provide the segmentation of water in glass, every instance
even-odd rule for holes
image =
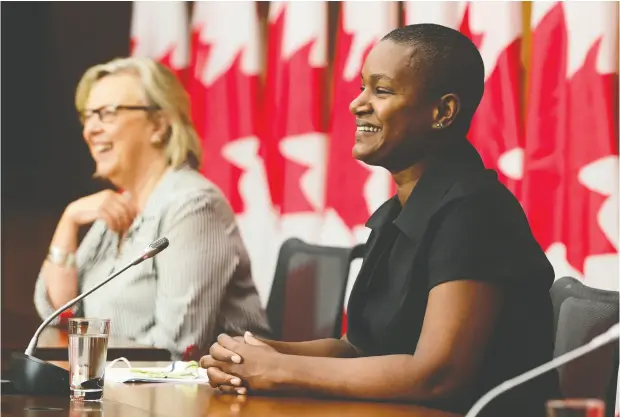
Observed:
[[[104,377],[107,353],[108,335],[104,334],[96,335],[80,335],[70,334],[69,339],[70,384],[71,399],[76,400],[93,401],[97,401],[101,400],[103,395]]]

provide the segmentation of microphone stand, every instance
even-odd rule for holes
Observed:
[[[135,265],[135,261],[127,265],[120,270],[110,276],[105,280],[84,293],[66,303],[57,310],[42,323],[38,328],[30,342],[25,352],[26,355],[33,356],[38,342],[39,337],[43,330],[57,317],[64,311],[73,306],[84,298],[104,285],[134,265]]]
[[[87,291],[63,305],[48,317],[38,328],[24,353],[18,352],[13,352],[10,364],[11,381],[19,393],[33,395],[68,396],[70,391],[70,376],[68,371],[51,363],[44,361],[33,356],[41,333],[50,323],[64,311],[71,307],[128,269],[154,256],[169,246],[169,241],[165,238],[160,238],[153,242],[144,250],[143,254],[118,271],[112,274],[103,281]]]

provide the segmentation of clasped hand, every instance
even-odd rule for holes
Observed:
[[[277,369],[276,363],[279,353],[273,348],[253,336],[249,331],[242,337],[232,337],[225,334],[219,335],[216,342],[211,347],[208,355],[202,357],[200,361],[201,367],[206,368],[210,384],[213,388],[217,388],[224,392],[235,393],[245,395],[248,389],[256,391],[273,389],[275,382],[275,373]]]

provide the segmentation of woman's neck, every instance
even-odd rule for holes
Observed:
[[[398,172],[392,173],[392,176],[397,186],[397,195],[401,205],[404,206],[421,177],[426,165],[426,161],[422,161],[410,167]]]
[[[150,164],[144,169],[140,170],[138,175],[137,175],[125,184],[124,183],[120,188],[130,195],[130,200],[135,206],[138,213],[142,212],[152,191],[159,182],[168,168],[166,161],[156,163],[154,162]]]
[[[436,135],[434,140],[428,143],[425,153],[425,157],[421,159],[413,165],[401,170],[392,173],[392,176],[397,186],[397,195],[402,207],[404,206],[420,179],[424,171],[428,165],[428,161],[434,158],[435,155],[442,152],[448,147],[453,145],[455,141],[463,140],[463,136],[455,134],[454,132],[444,132],[441,136]]]

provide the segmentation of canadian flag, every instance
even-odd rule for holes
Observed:
[[[327,86],[325,81],[327,60],[327,6],[325,2],[277,2],[270,2],[269,13],[267,58],[267,72],[264,107],[263,146],[262,150],[268,169],[269,186],[273,203],[280,213],[279,241],[295,236],[309,242],[319,241],[324,207],[326,151],[326,136],[325,109]]]
[[[584,279],[587,285],[607,289],[618,290],[618,113],[618,2],[534,2],[532,12],[533,43],[530,89],[526,130],[525,167],[523,190],[523,203],[535,234],[554,266],[556,277],[568,275]]]
[[[342,2],[337,35],[333,87],[333,103],[330,124],[330,137],[328,149],[328,171],[326,189],[326,205],[323,229],[321,239],[324,244],[348,246],[367,241],[368,233],[365,224],[371,214],[391,196],[391,178],[387,170],[368,166],[354,159],[352,155],[352,149],[355,139],[355,117],[349,112],[349,104],[359,93],[361,84],[360,77],[363,63],[372,46],[397,25],[397,4],[393,2]],[[361,262],[357,261],[352,264],[345,296],[345,308]],[[346,317],[343,321],[343,331],[346,331]]]
[[[520,95],[520,62],[522,27],[522,6],[520,2],[417,2],[411,1],[406,4],[406,24],[423,23],[435,23],[454,28],[468,36],[479,49],[485,65],[485,92],[471,125],[468,138],[480,153],[487,167],[497,170],[501,181],[518,197],[523,170],[523,135],[521,126]]]
[[[252,261],[253,276],[262,302],[266,304],[269,295],[278,249],[277,243],[273,237],[276,233],[277,215],[271,204],[264,164],[259,152],[261,146],[258,134],[259,75],[261,67],[258,16],[255,1],[238,2],[196,2],[193,14],[192,33],[191,82],[190,87],[193,118],[203,145],[202,173],[219,187],[230,203],[236,215],[241,234]]]
[[[188,10],[185,2],[167,1],[156,2],[152,1],[134,1],[132,7],[130,50],[132,56],[143,56],[155,59],[166,65],[174,71],[184,84],[187,82],[186,72],[189,61],[189,45]]]

